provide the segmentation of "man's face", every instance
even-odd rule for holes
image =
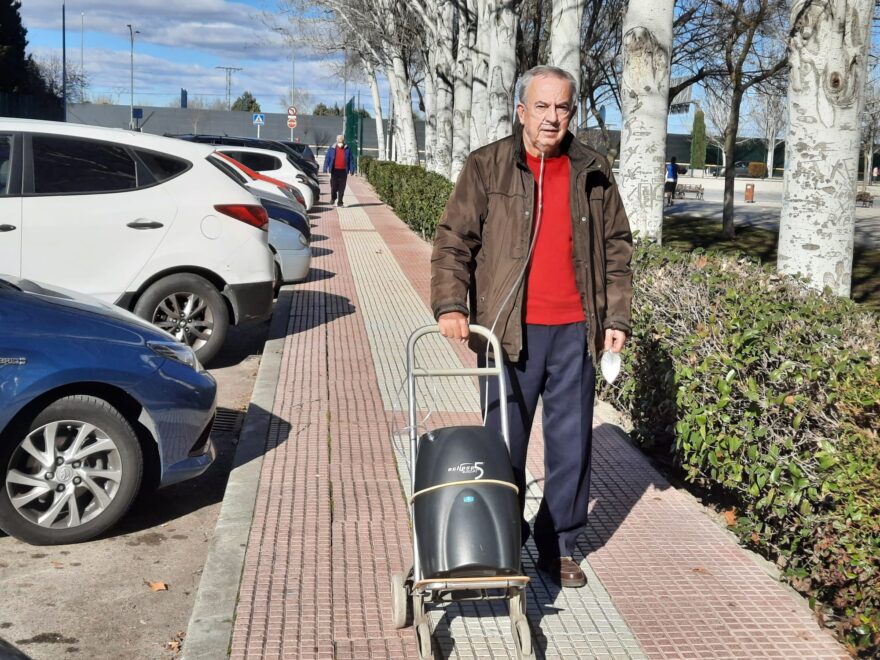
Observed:
[[[574,109],[571,97],[571,86],[567,80],[553,76],[540,76],[533,79],[526,91],[525,102],[517,104],[517,113],[524,130],[524,140],[526,148],[533,156],[543,152],[545,156],[554,156],[558,154],[560,145],[567,131]]]
[[[343,143],[343,136],[339,135],[336,140],[336,141],[338,145],[342,145]]]

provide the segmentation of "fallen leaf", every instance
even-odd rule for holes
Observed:
[[[180,642],[176,640],[173,640],[166,643],[166,648],[174,652],[178,652],[180,649]]]
[[[159,581],[155,582],[144,580],[144,583],[153,591],[166,591],[170,588],[168,586],[165,582]]]
[[[737,511],[733,507],[723,512],[724,517],[727,525],[732,526],[736,524],[737,519],[735,511]]]
[[[785,397],[784,402],[785,404],[790,406],[791,405],[795,402],[795,399],[793,395],[789,395]]]
[[[65,565],[61,562],[56,561],[52,561],[51,564],[54,568],[58,569],[62,569]]]
[[[705,267],[708,263],[708,259],[704,256],[699,256],[695,261],[695,267],[699,269],[701,269]]]
[[[753,543],[757,543],[760,539],[759,535],[755,532],[751,532],[750,538]]]
[[[708,575],[712,574],[706,569],[702,567],[697,567],[692,569],[692,572],[700,574]]]

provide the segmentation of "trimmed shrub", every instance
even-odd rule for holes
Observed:
[[[861,311],[850,301],[809,291],[794,281],[749,262],[711,254],[685,254],[651,246],[639,246],[634,257],[634,332],[624,358],[624,376],[615,387],[600,385],[600,395],[631,414],[634,439],[656,452],[668,449],[689,480],[737,505],[735,529],[746,544],[776,560],[789,582],[808,597],[822,619],[834,626],[855,652],[869,655],[880,650],[880,358],[880,323],[875,315]]]
[[[427,171],[420,167],[399,165],[394,163],[365,158],[360,161],[362,170],[380,198],[392,207],[397,215],[422,237],[429,240],[433,238],[435,229],[453,187],[449,181],[441,176]]]

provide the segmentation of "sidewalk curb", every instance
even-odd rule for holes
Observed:
[[[240,435],[232,469],[225,490],[221,508],[196,596],[184,643],[182,660],[215,660],[228,657],[242,572],[255,505],[266,439],[272,414],[292,300],[292,291],[282,290],[277,299],[250,402]]]

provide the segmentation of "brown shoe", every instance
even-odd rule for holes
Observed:
[[[537,568],[541,571],[550,575],[554,582],[565,588],[579,588],[585,586],[587,581],[584,572],[576,562],[569,556],[547,560],[539,559],[537,563]]]

